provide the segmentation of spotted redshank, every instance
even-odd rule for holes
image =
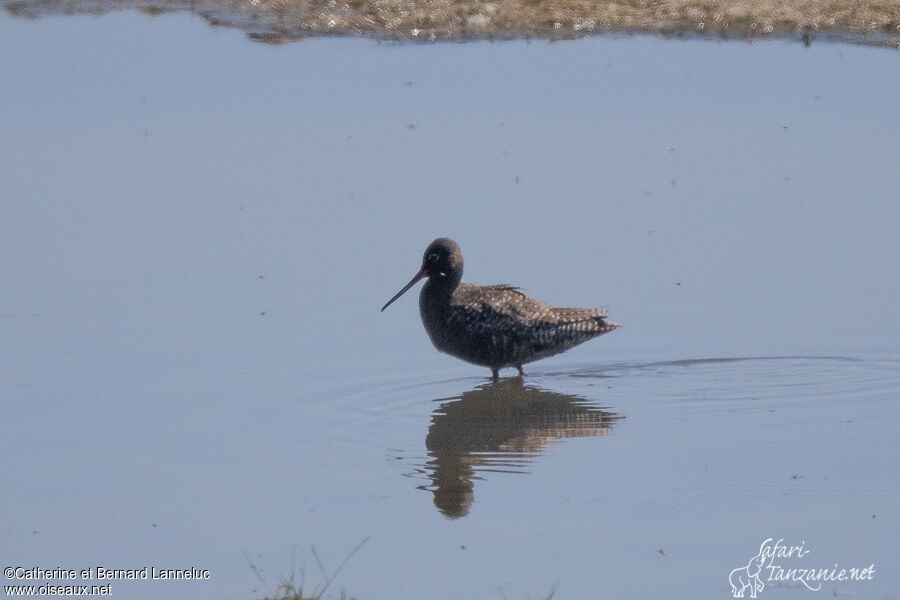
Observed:
[[[440,351],[474,364],[489,367],[495,380],[502,367],[515,367],[523,374],[522,365],[563,352],[588,340],[616,329],[619,325],[606,320],[606,308],[559,308],[527,296],[516,287],[504,284],[483,286],[462,282],[463,260],[458,244],[447,237],[434,240],[426,249],[420,269],[410,281],[382,307],[383,311],[422,278],[428,278],[420,293],[419,304],[423,324],[434,346]]]

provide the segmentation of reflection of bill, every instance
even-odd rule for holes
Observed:
[[[606,435],[621,416],[601,409],[576,396],[561,394],[524,385],[520,378],[509,378],[486,384],[444,403],[434,412],[426,439],[426,446],[430,459],[426,465],[436,506],[445,515],[452,518],[466,516],[473,502],[474,480],[484,477],[485,472],[524,472],[523,467],[548,445],[562,438]]]

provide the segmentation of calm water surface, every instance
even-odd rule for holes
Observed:
[[[816,593],[795,582],[767,581],[761,599],[832,595],[882,599],[900,596],[900,433],[900,220],[898,155],[900,64],[894,51],[849,46],[683,42],[641,38],[581,40],[577,42],[394,46],[359,40],[311,40],[283,47],[262,46],[187,16],[123,15],[0,21],[0,248],[4,286],[0,301],[0,450],[5,498],[0,547],[5,567],[210,569],[209,581],[111,582],[117,598],[262,598],[293,572],[312,589],[325,583],[310,546],[330,573],[365,539],[326,593],[361,598],[543,598],[556,586],[556,598],[730,598],[729,574],[755,556],[766,538],[803,546],[809,554],[782,562],[796,568],[875,567],[871,581],[828,582]],[[531,294],[559,305],[607,304],[620,330],[529,368],[525,380],[488,381],[489,371],[440,355],[428,343],[411,293],[380,314],[377,310],[416,270],[426,243],[444,234],[460,241],[470,282],[520,284]]]

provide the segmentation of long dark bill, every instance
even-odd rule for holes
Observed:
[[[398,298],[411,288],[416,283],[423,278],[427,276],[427,272],[423,269],[416,274],[407,284],[384,305],[381,309],[382,312],[391,304]]]

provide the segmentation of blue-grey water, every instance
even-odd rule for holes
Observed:
[[[900,60],[891,50],[836,45],[678,41],[633,37],[544,42],[396,45],[360,40],[316,39],[279,47],[253,44],[238,31],[210,28],[197,17],[124,14],[0,21],[0,462],[4,492],[0,555],[4,568],[208,569],[209,580],[109,582],[115,598],[260,599],[293,573],[312,592],[331,574],[363,539],[324,595],[376,599],[553,598],[731,598],[729,574],[749,561],[767,538],[805,547],[807,555],[781,560],[794,568],[875,568],[871,579],[827,582],[815,593],[796,582],[768,581],[759,598],[900,598],[900,404],[900,117]],[[517,284],[543,300],[567,306],[608,304],[621,329],[560,356],[527,366],[524,380],[488,381],[489,372],[435,352],[422,329],[413,292],[379,314],[379,308],[415,272],[428,241],[450,235],[463,247],[468,282]],[[30,582],[4,576],[3,586]]]

